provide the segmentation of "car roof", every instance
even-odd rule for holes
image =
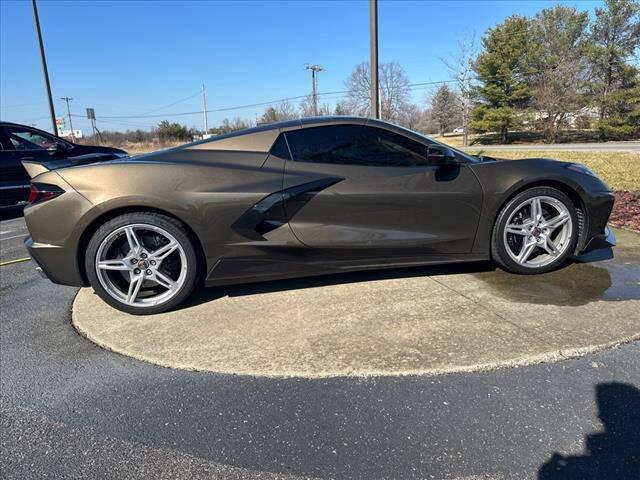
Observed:
[[[347,124],[354,123],[366,123],[367,119],[363,117],[351,116],[324,116],[322,117],[316,117],[300,118],[262,124],[256,126],[230,132],[206,139],[195,142],[193,144],[212,142],[229,138],[263,132],[273,130],[279,130],[306,127],[329,123],[343,123]]]
[[[15,123],[16,122],[0,121],[0,126],[18,126],[23,127],[34,128],[27,125]]]
[[[35,127],[28,125],[15,123],[15,122],[4,121],[0,121],[0,127],[11,127],[9,126],[17,127],[21,127],[46,133],[49,135],[56,136],[52,133],[47,131],[40,128]]]
[[[319,117],[309,117],[270,123],[231,132],[180,146],[178,149],[200,150],[231,150],[261,152],[268,152],[280,133],[293,130],[303,129],[326,125],[368,125],[375,126],[400,133],[404,135],[417,136],[414,132],[381,120],[355,116],[323,116]]]

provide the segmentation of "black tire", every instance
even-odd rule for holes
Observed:
[[[175,219],[161,214],[150,212],[134,212],[121,215],[111,219],[98,228],[91,238],[87,247],[85,258],[85,266],[89,282],[96,293],[109,305],[119,310],[136,315],[145,315],[166,312],[176,307],[188,297],[196,287],[198,279],[198,264],[195,250],[189,235],[183,224]],[[104,239],[117,229],[133,224],[145,224],[159,227],[172,235],[182,248],[186,259],[186,273],[182,284],[174,295],[163,303],[157,305],[143,306],[130,305],[115,298],[103,287],[96,272],[96,257],[99,248]]]
[[[548,272],[559,268],[564,265],[575,250],[579,235],[578,218],[575,206],[569,197],[561,191],[551,187],[534,187],[519,193],[507,202],[496,217],[491,239],[491,252],[493,260],[503,269],[510,272],[520,274],[535,274]],[[567,209],[571,218],[572,226],[571,236],[566,247],[562,253],[550,263],[544,266],[532,267],[522,265],[510,257],[504,241],[504,231],[510,216],[520,204],[535,197],[551,197],[561,202]]]

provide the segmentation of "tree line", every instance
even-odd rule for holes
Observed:
[[[484,33],[478,46],[473,37],[461,39],[455,52],[442,60],[450,79],[432,87],[431,93],[420,103],[412,102],[412,89],[425,87],[411,83],[403,67],[395,61],[380,64],[379,78],[381,118],[414,130],[443,135],[455,128],[462,129],[465,145],[469,133],[492,134],[502,143],[510,142],[513,133],[527,130],[542,133],[547,142],[556,142],[563,131],[571,129],[590,129],[599,140],[640,138],[640,71],[638,62],[640,46],[640,0],[606,0],[604,6],[596,8],[593,17],[577,8],[560,5],[543,9],[531,17],[514,15]],[[364,61],[345,79],[345,96],[332,108],[326,103],[317,106],[317,115],[351,115],[368,116],[370,112],[370,65]],[[240,118],[226,119],[207,133],[222,134],[260,124],[315,115],[313,100],[310,95],[297,105],[287,100],[270,106],[254,121]],[[180,124],[163,121],[155,132],[161,140],[187,140],[199,133]]]

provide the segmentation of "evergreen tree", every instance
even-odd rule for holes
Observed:
[[[523,60],[530,46],[529,21],[526,17],[513,16],[506,19],[504,23],[489,30],[482,39],[483,50],[473,66],[481,85],[477,90],[481,103],[474,108],[471,126],[477,132],[499,131],[502,142],[506,143],[509,130],[521,125],[523,118],[518,110],[528,107],[531,96],[531,92],[526,77],[525,66]]]
[[[594,22],[591,29],[591,45],[589,53],[590,67],[590,93],[599,113],[598,129],[602,140],[632,131],[637,118],[638,105],[637,94],[633,93],[638,84],[638,71],[630,62],[640,45],[640,3],[635,0],[607,0],[605,8],[596,8]]]

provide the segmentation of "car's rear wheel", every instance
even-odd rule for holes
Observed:
[[[496,220],[492,236],[492,257],[504,269],[514,273],[529,274],[548,272],[563,265],[575,249],[579,234],[577,213],[571,199],[561,191],[548,187],[534,187],[518,194],[503,207]]]
[[[175,307],[190,295],[196,285],[197,275],[197,257],[187,231],[179,221],[161,214],[146,212],[137,212],[122,215],[109,220],[96,231],[89,242],[85,262],[88,279],[97,294],[110,305],[120,310],[134,314],[151,314],[163,312]]]

